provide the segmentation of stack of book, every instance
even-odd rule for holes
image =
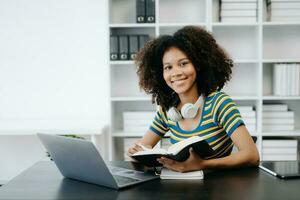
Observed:
[[[267,0],[267,5],[268,15],[269,21],[300,21],[300,1],[298,0]]]
[[[250,23],[257,22],[257,0],[221,0],[220,11],[220,21],[223,22],[244,23]]]
[[[139,23],[154,23],[155,21],[155,0],[136,0],[136,22]]]
[[[256,112],[254,110],[252,106],[238,106],[238,110],[240,111],[242,118],[247,128],[250,133],[256,131]]]
[[[289,131],[294,130],[294,112],[292,111],[288,111],[288,106],[285,104],[266,104],[264,105],[263,106],[263,130],[266,131]]]
[[[134,138],[124,138],[123,141],[123,146],[124,150],[123,148],[124,156],[124,161],[133,161],[133,159],[129,156],[127,155],[128,149],[134,145],[137,141],[138,140],[142,138],[138,137],[140,138],[132,137]],[[160,148],[161,144],[161,142],[158,142],[156,146],[153,148],[157,149]]]
[[[110,38],[110,60],[134,60],[138,51],[142,48],[143,48],[146,42],[150,39],[149,35],[111,35]]]
[[[290,64],[284,63],[276,63],[278,64],[274,64],[273,73],[273,93],[274,95],[283,96],[299,96],[300,94],[300,64],[298,63],[288,63]]]
[[[297,140],[293,139],[264,139],[262,142],[262,155],[263,155],[262,159],[265,161],[282,161],[293,160],[297,160]]]
[[[125,131],[127,135],[134,134],[140,134],[141,136],[144,135],[149,128],[154,118],[155,114],[155,112],[148,111],[144,111],[144,112],[139,111],[137,112],[123,112],[123,127],[124,133]]]

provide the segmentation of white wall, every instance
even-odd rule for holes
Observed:
[[[0,0],[0,131],[4,134],[1,128],[6,126],[8,122],[19,129],[18,122],[27,122],[39,120],[49,121],[54,120],[77,120],[102,120],[108,123],[109,104],[108,67],[108,0]],[[44,151],[35,136],[6,136],[0,135],[0,180],[7,180],[16,175],[44,155]],[[34,130],[34,122],[31,126]],[[9,134],[14,134],[10,130]]]

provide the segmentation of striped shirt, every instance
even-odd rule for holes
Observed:
[[[226,156],[230,154],[233,146],[233,142],[230,138],[231,134],[241,125],[245,125],[238,110],[236,105],[230,97],[226,93],[217,91],[212,93],[205,98],[201,116],[200,121],[197,127],[193,130],[189,130],[189,131],[181,129],[178,123],[170,120],[166,111],[163,111],[160,107],[158,110],[149,129],[161,137],[163,137],[165,133],[170,132],[170,139],[172,144],[190,137],[196,135],[203,137],[206,141],[212,148],[216,152],[213,156],[205,158],[206,159],[222,157]]]

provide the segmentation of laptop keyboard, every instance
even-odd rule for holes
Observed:
[[[118,184],[123,185],[139,181],[138,179],[128,177],[117,175],[113,175],[114,178]]]

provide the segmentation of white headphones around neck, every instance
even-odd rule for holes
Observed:
[[[197,113],[198,110],[203,103],[203,96],[201,95],[197,100],[195,103],[196,104],[188,103],[184,104],[181,109],[181,112],[180,112],[175,108],[177,107],[171,107],[168,111],[168,115],[170,119],[171,120],[177,122],[184,118],[185,119],[191,119],[196,117]]]

